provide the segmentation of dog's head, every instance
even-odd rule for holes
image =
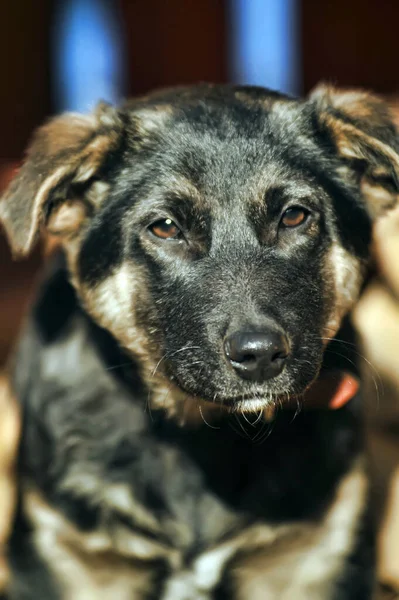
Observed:
[[[292,100],[263,89],[201,86],[158,93],[117,109],[101,104],[91,116],[66,115],[55,118],[36,133],[25,163],[1,201],[1,217],[15,253],[29,253],[42,225],[61,240],[67,254],[72,280],[87,311],[138,359],[155,401],[170,406],[186,396],[250,410],[284,397],[302,393],[318,375],[326,341],[334,335],[358,296],[368,257],[373,220],[395,205],[398,192],[399,156],[395,129],[383,101],[362,92],[339,92],[323,85],[305,101]]]

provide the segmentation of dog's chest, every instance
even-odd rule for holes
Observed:
[[[229,581],[229,598],[263,600],[279,598],[283,600],[316,600],[330,597],[334,585],[354,544],[358,519],[364,507],[366,482],[362,469],[357,464],[340,484],[332,502],[322,518],[278,523],[255,518],[251,521],[243,514],[226,506],[221,499],[206,489],[201,492],[192,485],[187,485],[186,498],[180,498],[180,503],[189,506],[182,514],[161,514],[133,497],[130,488],[120,484],[113,484],[103,491],[103,501],[107,506],[104,517],[94,529],[85,532],[51,506],[36,491],[26,489],[25,508],[34,529],[34,540],[37,550],[55,579],[61,591],[60,598],[67,600],[122,599],[144,599],[154,596],[160,600],[211,600],[223,581]],[[195,505],[198,513],[194,518]]]
[[[224,581],[229,587],[228,598],[243,600],[287,599],[308,600],[326,598],[353,545],[357,519],[363,508],[365,482],[357,471],[335,492],[335,485],[346,472],[352,434],[345,416],[324,418],[300,415],[293,426],[291,414],[277,422],[271,435],[266,427],[244,433],[236,422],[226,423],[218,429],[187,430],[154,415],[153,420],[145,412],[145,398],[131,398],[99,365],[98,357],[89,351],[79,326],[68,353],[62,343],[43,351],[37,381],[30,384],[22,453],[25,468],[39,489],[24,489],[25,511],[33,528],[33,544],[60,592],[57,598],[49,594],[49,600],[101,600],[126,599],[188,600],[213,598]],[[325,467],[334,462],[334,477]],[[82,502],[89,519],[81,518]],[[86,369],[76,367],[78,358]]]

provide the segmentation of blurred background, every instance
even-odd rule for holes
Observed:
[[[399,1],[385,0],[182,0],[0,0],[0,76],[2,83],[0,106],[0,193],[18,166],[31,133],[47,116],[66,110],[89,111],[100,98],[113,103],[157,87],[206,81],[257,84],[292,94],[305,94],[321,79],[343,86],[361,86],[386,96],[396,108],[399,95],[399,71],[396,44],[399,21]],[[379,572],[381,580],[399,589],[399,260],[399,208],[393,217],[379,226],[376,233],[377,277],[364,296],[354,317],[363,337],[366,394],[369,399],[370,452],[378,514],[385,515],[381,531]],[[13,264],[4,236],[0,231],[0,365],[5,361],[16,334],[43,257],[43,248],[39,248],[29,259]],[[389,590],[384,598],[398,598]]]
[[[305,93],[322,78],[341,85],[364,86],[383,94],[394,95],[399,89],[399,70],[396,59],[395,43],[399,18],[399,3],[387,0],[254,0],[0,0],[0,69],[2,84],[0,119],[0,187],[4,187],[21,158],[32,130],[49,115],[65,110],[88,111],[99,98],[112,102],[162,86],[202,81],[225,82],[230,81],[263,85],[293,94]],[[12,266],[11,259],[4,237],[0,235],[0,362],[4,361],[18,326],[37,269],[41,261],[40,250],[29,259]]]

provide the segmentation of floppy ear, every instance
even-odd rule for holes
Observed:
[[[341,91],[329,86],[321,84],[311,93],[310,100],[315,109],[317,131],[324,134],[333,145],[335,151],[342,162],[339,174],[351,184],[359,187],[361,198],[370,216],[375,218],[397,205],[399,190],[399,139],[388,107],[382,99],[366,92],[353,90]]]
[[[95,209],[95,201],[87,195],[88,190],[99,177],[107,159],[120,146],[122,135],[122,122],[115,109],[105,104],[100,104],[92,115],[67,114],[52,119],[37,131],[27,152],[26,160],[0,201],[0,220],[4,227],[14,254],[25,255],[31,250],[39,234],[42,225],[46,225],[51,233],[62,236],[72,236],[76,234],[87,218]]]

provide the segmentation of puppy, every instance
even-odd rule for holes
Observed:
[[[341,92],[322,85],[307,100],[296,100],[260,88],[205,85],[156,93],[118,108],[101,104],[92,115],[62,115],[37,131],[24,164],[1,201],[1,219],[15,255],[28,254],[42,229],[59,238],[64,250],[49,267],[11,363],[12,388],[24,415],[19,460],[19,506],[8,553],[12,570],[9,599],[75,600],[108,599],[168,600],[371,599],[374,588],[374,533],[368,509],[367,471],[363,455],[362,418],[353,337],[344,319],[358,299],[366,275],[373,222],[396,204],[398,192],[399,146],[394,126],[383,101],[362,92]]]

